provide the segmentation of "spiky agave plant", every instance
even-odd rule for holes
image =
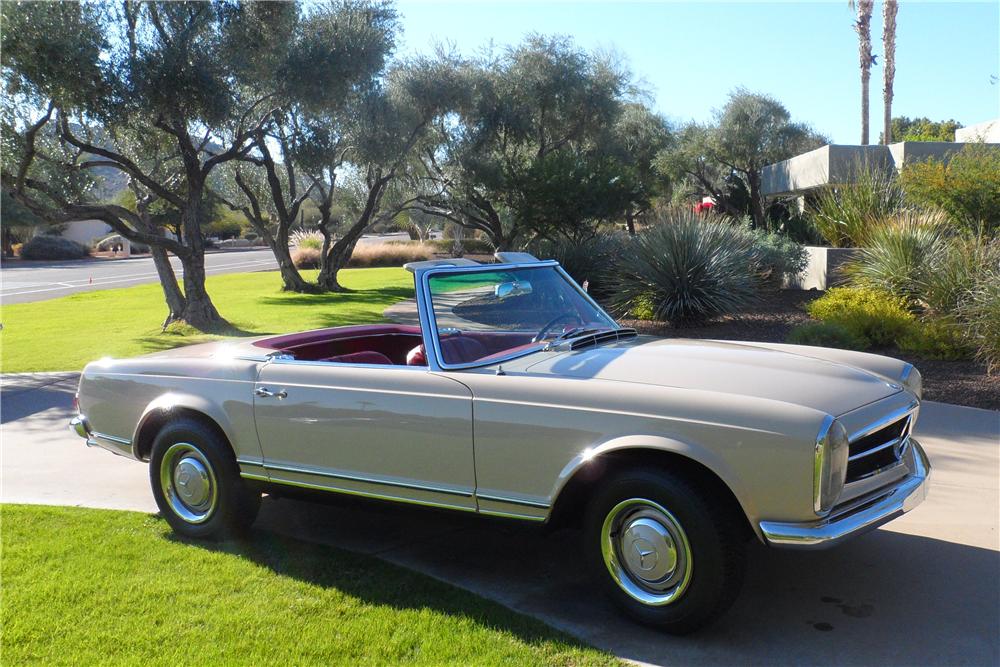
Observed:
[[[907,299],[913,305],[919,301],[920,288],[931,266],[931,260],[941,239],[948,218],[939,212],[908,209],[899,212],[884,221],[869,236],[866,244],[855,258],[845,269],[856,284],[877,288]]]
[[[730,219],[721,216],[705,219],[691,211],[675,210],[664,214],[658,222],[634,237],[621,258],[616,285],[615,306],[619,312],[668,321],[676,326],[690,325],[716,316],[735,312],[753,302],[761,285],[761,253],[752,234]]]

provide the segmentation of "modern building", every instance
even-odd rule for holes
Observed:
[[[808,192],[827,186],[849,183],[860,165],[899,171],[904,165],[932,158],[946,161],[968,142],[983,141],[1000,149],[1000,118],[956,131],[956,142],[901,142],[888,145],[843,145],[831,144],[766,167],[762,173],[762,192],[769,197],[793,197],[798,198],[801,207]]]

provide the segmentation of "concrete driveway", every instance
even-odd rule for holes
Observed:
[[[456,584],[538,618],[622,657],[651,664],[794,664],[997,665],[1000,655],[1000,413],[925,402],[918,433],[934,464],[930,497],[920,508],[883,528],[830,551],[811,553],[782,552],[752,545],[746,586],[732,610],[712,628],[687,639],[666,636],[627,622],[590,590],[577,564],[578,534],[568,530],[550,533],[522,525],[426,511],[344,501],[320,505],[287,499],[266,499],[258,524],[260,529],[281,532],[307,541],[320,541],[388,560]],[[64,504],[155,511],[143,466],[101,451],[88,450],[66,428],[76,376],[59,376],[5,376],[2,395],[0,498],[5,502]]]

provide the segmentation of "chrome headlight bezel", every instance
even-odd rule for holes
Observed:
[[[828,415],[824,420],[816,439],[814,457],[814,512],[819,516],[826,516],[830,511],[843,490],[845,484],[849,453],[849,440],[846,428],[836,419]]]
[[[911,363],[906,365],[900,377],[900,382],[903,387],[915,395],[919,400],[922,399],[922,375]]]

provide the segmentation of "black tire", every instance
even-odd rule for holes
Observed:
[[[657,469],[628,469],[617,474],[602,484],[588,506],[584,529],[585,551],[592,575],[602,591],[628,615],[639,622],[673,634],[687,634],[707,625],[723,614],[734,602],[742,586],[746,565],[744,532],[731,508],[713,499],[697,485],[671,472]],[[647,576],[658,575],[658,579],[650,582],[632,574],[640,570]],[[661,543],[657,533],[650,530],[657,530],[671,537]],[[676,554],[673,567],[668,567],[672,554]],[[677,547],[672,553],[664,544]],[[613,572],[625,583],[619,584]],[[614,558],[605,557],[610,550]]]
[[[240,476],[235,457],[228,443],[204,422],[188,417],[183,417],[170,422],[160,430],[153,442],[149,468],[152,491],[161,514],[177,534],[198,539],[221,539],[238,537],[246,531],[255,519],[261,503],[261,493],[247,484]],[[190,503],[181,496],[181,484],[191,484],[199,492],[193,496],[186,488],[182,491],[195,500],[205,497],[202,503]],[[166,456],[170,460],[164,465]]]

